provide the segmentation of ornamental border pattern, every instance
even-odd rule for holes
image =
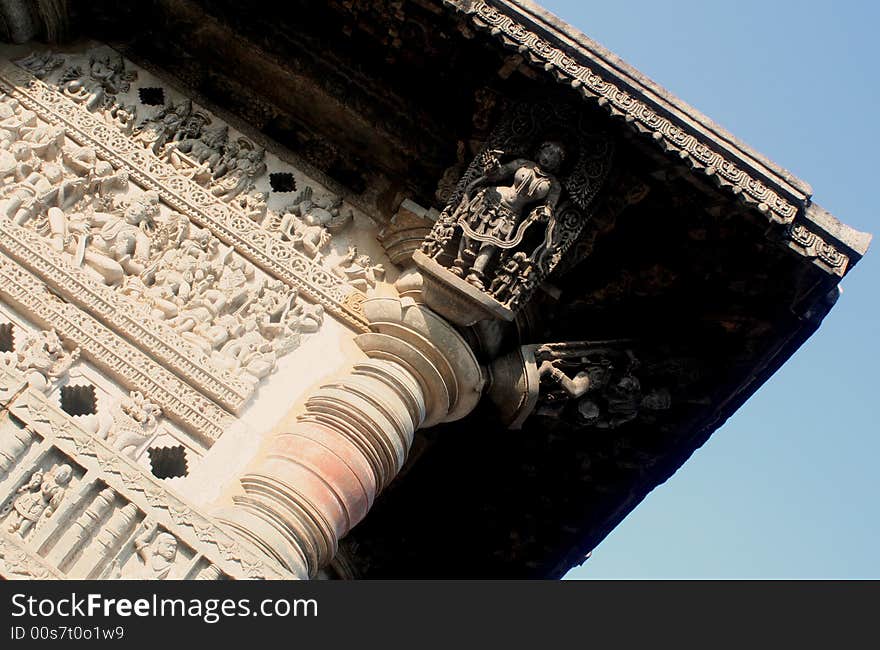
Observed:
[[[253,553],[226,533],[215,521],[188,503],[133,461],[82,429],[69,417],[49,402],[45,396],[29,388],[10,407],[10,412],[64,453],[73,458],[94,476],[156,519],[161,524],[230,576],[254,579],[292,579],[288,572],[268,559]]]
[[[155,190],[165,203],[214,235],[264,271],[293,287],[359,332],[370,331],[364,313],[355,310],[362,301],[351,295],[361,293],[301,253],[289,242],[283,241],[263,230],[239,209],[213,196],[195,182],[181,176],[171,164],[161,160],[151,152],[133,143],[117,128],[108,124],[11,62],[5,61],[0,66],[0,89],[19,100],[25,107],[37,113],[47,122],[65,126],[69,137],[81,145],[91,146],[104,158],[119,168],[128,169],[130,180],[143,188]]]
[[[682,158],[687,158],[695,168],[701,168],[707,176],[714,176],[721,186],[725,186],[748,203],[754,205],[772,220],[781,224],[790,224],[798,214],[798,207],[727,159],[705,143],[624,90],[603,78],[589,67],[575,60],[497,8],[484,1],[475,3],[468,10],[455,0],[444,1],[471,15],[472,21],[479,27],[500,38],[505,45],[517,48],[522,54],[527,54],[533,63],[543,63],[545,70],[554,72],[558,80],[570,82],[572,87],[580,90],[586,97],[597,99],[600,106],[606,107],[613,116],[623,117],[642,133],[649,133],[666,151],[677,151]]]
[[[553,72],[559,81],[568,81],[573,89],[580,89],[585,97],[596,100],[614,116],[623,118],[641,133],[650,135],[666,152],[676,152],[692,166],[715,180],[719,186],[725,187],[747,204],[755,207],[772,221],[787,226],[782,237],[789,248],[805,257],[813,259],[824,271],[843,277],[851,259],[833,245],[800,223],[792,225],[801,210],[797,205],[752,176],[701,140],[617,86],[603,78],[589,67],[575,60],[488,2],[463,2],[459,0],[443,0],[468,16],[476,26],[501,39],[504,44],[528,56],[532,63],[543,64],[544,69]]]
[[[253,386],[235,377],[227,371],[216,366],[199,350],[184,340],[169,326],[158,323],[136,305],[119,295],[112,289],[91,279],[86,273],[60,260],[50,245],[35,233],[14,223],[5,216],[0,216],[0,250],[54,287],[61,297],[89,312],[106,326],[117,331],[143,347],[150,354],[228,409],[237,412],[243,407],[253,392]]]
[[[81,348],[85,357],[101,369],[118,379],[127,388],[140,390],[147,397],[161,406],[165,415],[210,447],[235,420],[234,416],[188,385],[123,338],[111,331],[90,315],[75,306],[56,297],[43,282],[5,255],[0,254],[0,297],[22,310],[44,327],[53,328],[62,336]]]
[[[798,223],[788,227],[785,234],[788,246],[805,257],[812,259],[821,268],[826,271],[842,277],[845,273],[849,263],[849,257],[839,251],[821,237],[808,229],[803,225]]]

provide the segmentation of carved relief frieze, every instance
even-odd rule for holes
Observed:
[[[112,169],[125,172],[128,179],[142,189],[155,191],[162,203],[189,219],[270,275],[279,278],[309,301],[316,303],[358,331],[367,331],[365,319],[356,309],[361,302],[350,295],[359,291],[333,270],[338,261],[322,260],[318,253],[324,239],[340,224],[333,212],[350,221],[350,214],[324,199],[312,199],[309,206],[292,206],[279,212],[268,211],[264,194],[255,190],[256,179],[265,175],[264,152],[242,137],[232,141],[224,127],[208,126],[209,118],[186,101],[167,104],[157,113],[139,121],[130,115],[125,123],[136,123],[129,138],[120,123],[118,101],[108,87],[87,80],[99,73],[80,71],[79,86],[90,99],[76,101],[70,89],[75,80],[53,71],[42,75],[48,82],[37,79],[28,70],[41,72],[39,63],[30,64],[26,58],[19,67],[11,63],[0,65],[0,86],[8,95],[52,125],[65,128],[68,138],[97,152],[97,158],[110,163]],[[100,55],[89,58],[102,68]],[[118,62],[109,67],[118,70]]]
[[[231,537],[210,518],[188,503],[115,445],[111,439],[103,440],[57,407],[39,391],[28,389],[10,406],[16,418],[32,429],[71,463],[87,470],[91,487],[79,489],[81,503],[70,507],[82,514],[60,518],[53,524],[63,528],[59,541],[46,557],[57,564],[46,568],[60,577],[59,569],[70,577],[95,577],[137,579],[176,579],[198,576],[202,579],[219,579],[226,575],[235,578],[289,578],[290,574],[267,558],[258,557]],[[63,497],[67,480],[63,461],[49,472],[35,468],[23,483],[3,524],[8,531],[15,512],[22,512],[25,519],[32,515],[48,520],[44,513]],[[135,395],[127,406],[132,419],[140,417],[149,406]]]
[[[95,148],[68,143],[65,128],[48,124],[13,98],[0,99],[8,135],[0,154],[4,164],[0,172],[8,181],[0,190],[0,250],[44,278],[61,296],[93,314],[107,326],[121,333],[226,408],[238,413],[252,394],[258,381],[274,369],[277,358],[297,347],[303,334],[315,332],[323,320],[323,306],[304,300],[295,289],[269,279],[246,260],[182,214],[164,207],[155,191],[130,187],[128,170],[117,170],[97,157]],[[323,242],[325,221],[344,225],[352,216],[340,217],[338,206],[329,211],[313,200],[307,187],[296,206],[316,238]],[[41,132],[50,135],[53,147],[37,147]],[[360,274],[373,279],[375,268],[367,263]],[[290,214],[291,232],[305,223]],[[353,284],[363,280],[347,276],[334,269],[335,274]]]
[[[55,332],[56,337],[69,342],[64,349],[81,349],[82,356],[132,390],[138,390],[161,407],[165,415],[209,446],[234,422],[233,416],[218,405],[191,387],[129,342],[111,331],[90,315],[73,305],[61,300],[33,275],[5,255],[0,255],[0,299],[29,314],[43,327]],[[39,357],[48,355],[42,342],[38,341],[34,345],[37,351],[43,346]],[[64,353],[56,351],[54,364]],[[44,359],[39,363],[43,368],[49,362]],[[34,371],[33,377],[39,384],[39,379]]]

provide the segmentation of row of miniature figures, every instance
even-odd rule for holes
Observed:
[[[0,491],[9,494],[0,507],[0,535],[5,551],[0,561],[0,574],[7,578],[29,577],[27,555],[36,556],[50,575],[54,573],[77,579],[222,579],[222,571],[161,526],[139,506],[87,472],[71,458],[4,414],[0,432]],[[18,547],[18,553],[9,550]]]

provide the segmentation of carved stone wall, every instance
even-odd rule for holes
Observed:
[[[9,578],[47,577],[58,578],[151,579],[178,579],[279,578],[290,577],[283,568],[244,549],[212,520],[107,442],[99,439],[33,388],[25,388],[26,378],[8,369],[0,371],[0,394],[15,395],[0,415],[0,527],[0,573]]]
[[[282,160],[154,76],[103,46],[63,53],[10,48],[0,62],[0,340],[0,404],[5,408],[0,431],[0,575],[7,577],[199,579],[289,577],[285,569],[242,548],[194,504],[208,505],[297,401],[297,392],[346,361],[345,342],[368,330],[362,305],[367,295],[397,274],[376,240],[372,220],[302,170]],[[321,354],[321,341],[335,352]]]

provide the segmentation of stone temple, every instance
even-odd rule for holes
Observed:
[[[811,188],[575,30],[528,0],[251,0],[1,0],[0,5],[0,459],[0,577],[198,579],[558,577],[582,561],[646,494],[668,478],[818,327],[838,296],[838,284],[866,252],[870,236],[847,227],[811,200]]]

